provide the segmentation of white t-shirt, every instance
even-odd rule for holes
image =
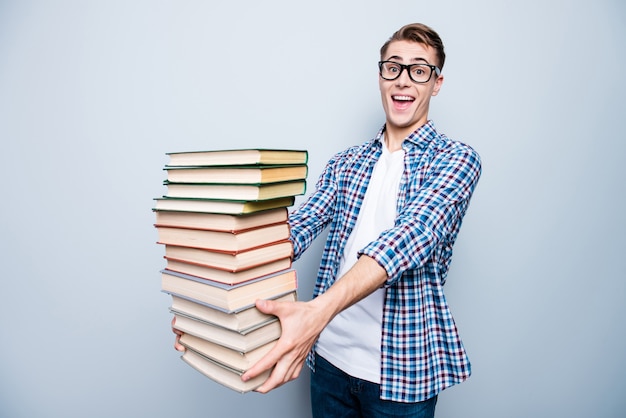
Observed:
[[[351,376],[380,384],[380,366],[382,327],[382,317],[385,295],[385,290],[381,288],[354,305],[338,314],[321,333],[316,350],[325,359]],[[396,215],[399,185],[404,169],[404,151],[401,149],[392,153],[388,150],[383,140],[383,153],[374,168],[355,227],[347,242],[341,262],[338,277],[340,278],[357,262],[357,251],[377,239],[381,232],[394,226]]]

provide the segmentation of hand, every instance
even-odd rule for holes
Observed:
[[[174,348],[178,351],[184,352],[185,351],[185,347],[181,344],[180,343],[180,338],[183,334],[183,332],[175,328],[174,329],[175,321],[176,317],[173,317],[171,323],[173,333],[174,331],[175,337]]]
[[[270,300],[259,300],[256,304],[257,309],[264,313],[275,315],[279,318],[282,330],[281,336],[274,348],[245,373],[241,378],[245,381],[255,377],[265,371],[273,368],[271,375],[256,391],[262,393],[266,393],[298,377],[308,354],[327,322],[313,303],[309,302],[278,302]]]
[[[309,352],[324,328],[336,314],[362,299],[383,285],[387,279],[386,271],[373,258],[363,255],[344,276],[335,282],[327,291],[308,302],[278,302],[270,300],[258,300],[256,306],[261,312],[277,316],[281,322],[282,334],[274,348],[268,353],[243,375],[242,379],[246,381],[257,376],[273,367],[273,371],[267,380],[258,388],[256,392],[266,393],[298,377]]]

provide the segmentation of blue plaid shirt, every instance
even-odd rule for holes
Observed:
[[[404,140],[405,166],[400,185],[395,226],[382,232],[378,238],[359,251],[377,261],[387,272],[386,290],[381,347],[381,398],[401,402],[416,402],[431,398],[447,387],[467,379],[470,374],[470,364],[448,307],[443,291],[455,240],[472,194],[481,173],[480,157],[473,149],[436,132],[434,125],[430,120]],[[326,227],[330,227],[314,291],[314,297],[327,290],[335,280],[346,242],[355,225],[375,163],[382,153],[384,126],[374,139],[336,154],[327,164],[316,185],[316,189],[297,210],[290,214],[291,238],[294,245],[294,260],[300,256]],[[314,369],[314,349],[307,360]]]

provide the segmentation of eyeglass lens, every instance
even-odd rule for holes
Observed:
[[[399,77],[403,69],[407,69],[409,76],[414,82],[421,83],[427,82],[431,77],[433,71],[432,67],[426,64],[420,64],[404,65],[389,61],[385,61],[380,64],[381,77],[388,80],[393,80]]]

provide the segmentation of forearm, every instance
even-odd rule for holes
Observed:
[[[342,277],[335,282],[328,290],[311,301],[311,305],[319,312],[320,318],[323,322],[324,326],[336,315],[340,312],[358,302],[384,285],[387,279],[387,272],[372,258],[363,254],[357,261],[353,267]]]

